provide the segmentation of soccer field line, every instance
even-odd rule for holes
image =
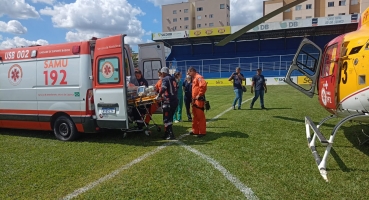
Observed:
[[[182,145],[185,143],[179,141],[181,139],[189,135],[189,133],[179,135],[177,141],[168,142],[164,144],[149,152],[148,152],[127,164],[115,170],[107,175],[102,177],[95,181],[90,183],[83,187],[76,190],[62,198],[63,200],[67,200],[71,199],[92,189],[102,183],[108,180],[113,178],[123,171],[128,169],[134,165],[142,161],[152,155],[158,152],[174,143],[178,143],[183,147],[205,159],[213,165],[217,169],[230,181],[249,199],[258,199],[254,194],[251,189],[246,186],[235,177],[231,174],[222,166],[218,162],[211,158],[190,147],[186,145]],[[209,120],[207,124],[217,119],[226,113],[233,109],[233,107],[231,107]],[[242,101],[242,105],[243,104],[252,99],[252,98]]]

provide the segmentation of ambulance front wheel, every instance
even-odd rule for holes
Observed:
[[[64,141],[71,141],[77,138],[79,134],[73,121],[68,117],[64,116],[59,116],[54,123],[54,128],[53,126],[55,137],[56,135],[57,139]]]

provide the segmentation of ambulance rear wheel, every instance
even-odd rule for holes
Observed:
[[[59,116],[54,123],[54,127],[53,127],[56,138],[63,141],[71,141],[77,138],[79,134],[73,121],[68,117],[64,116]]]

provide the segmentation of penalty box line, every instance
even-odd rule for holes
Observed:
[[[160,151],[170,145],[177,142],[177,141],[173,141],[164,144],[149,152],[143,155],[127,164],[117,169],[105,176],[95,181],[90,183],[83,187],[78,189],[62,198],[64,200],[68,200],[73,198],[90,190],[104,182],[108,180],[113,178],[123,171],[128,169],[134,165],[142,161],[152,155]],[[216,116],[207,122],[207,124],[217,119],[221,116],[233,109],[233,107],[231,107]],[[189,135],[188,132],[187,134],[183,134],[178,137],[178,140],[179,140]],[[252,99],[252,98],[242,101],[242,105],[243,104]]]

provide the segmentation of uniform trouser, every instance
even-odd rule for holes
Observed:
[[[163,120],[165,128],[169,126],[170,125],[172,125],[173,121],[173,116],[176,110],[178,105],[178,101],[174,102],[170,102],[170,109],[166,110],[163,109]]]
[[[204,112],[205,111],[200,108],[197,108],[197,107],[193,105],[192,108],[193,117],[192,124],[192,130],[194,134],[206,134],[206,120]]]
[[[235,94],[236,94],[235,98],[233,102],[233,106],[235,106],[238,100],[238,108],[241,108],[242,98],[243,93],[242,89],[234,89]]]
[[[190,107],[192,100],[192,99],[185,96],[184,99],[185,106],[186,108],[186,112],[188,119],[192,119],[191,113],[190,111]]]
[[[255,102],[259,97],[260,95],[260,101],[261,107],[264,107],[264,90],[255,90],[254,93],[255,94],[250,106],[252,107],[253,106]]]
[[[155,103],[151,105],[150,109],[147,110],[149,110],[149,114],[146,114],[145,121],[146,124],[149,124],[150,123],[151,117],[153,114],[158,108],[159,107],[157,103]]]
[[[178,96],[178,105],[173,116],[173,121],[177,120],[180,121],[182,120],[182,114],[183,100],[183,96]]]

